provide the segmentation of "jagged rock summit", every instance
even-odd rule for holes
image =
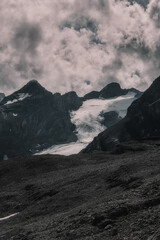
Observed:
[[[129,141],[134,140],[139,140],[155,138],[160,138],[160,77],[158,77],[139,99],[135,100],[128,109],[126,117],[116,124],[98,135],[82,152],[91,152],[95,150],[100,150],[105,151],[110,150],[120,143]]]
[[[0,159],[7,155],[9,158],[21,155],[28,155],[32,154],[56,144],[66,143],[78,140],[74,132],[75,128],[75,124],[72,124],[69,111],[73,110],[77,110],[82,104],[82,102],[78,96],[73,92],[64,95],[58,94],[60,93],[53,94],[41,86],[36,80],[32,80],[19,90],[15,92],[9,96],[5,97],[0,104]]]
[[[32,97],[33,98],[38,97],[42,96],[41,97],[50,95],[51,97],[52,93],[48,91],[43,87],[41,86],[37,80],[31,80],[24,86],[19,90],[14,92],[14,93],[4,98],[1,103],[2,105],[7,103],[8,102],[16,102]]]
[[[130,92],[135,93],[137,98],[138,97],[143,93],[138,90],[134,88],[126,89],[122,89],[119,83],[113,82],[111,83],[106,86],[100,91],[99,92],[97,91],[93,91],[89,93],[84,96],[84,100],[99,98],[107,99],[121,96],[125,95]]]
[[[109,84],[100,91],[100,97],[105,98],[110,98],[118,96],[127,94],[128,92],[128,90],[126,89],[122,89],[119,83],[114,82]]]
[[[50,94],[52,93],[48,91],[43,87],[42,87],[38,81],[33,79],[34,80],[31,80],[23,87],[18,91],[16,92],[21,93],[27,93],[35,95],[46,94]]]

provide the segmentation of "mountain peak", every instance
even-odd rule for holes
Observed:
[[[19,93],[27,93],[33,95],[41,95],[52,94],[43,87],[41,85],[37,80],[33,79],[34,80],[31,80],[23,87],[18,91],[16,92]]]
[[[115,82],[113,82],[108,84],[100,91],[93,91],[89,93],[84,96],[84,100],[99,98],[109,99],[112,98],[122,96],[128,94],[130,92],[131,92],[135,93],[135,97],[139,98],[142,94],[143,93],[138,90],[133,88],[127,89],[122,89],[119,83]]]
[[[26,84],[33,85],[40,85],[40,84],[37,80],[33,79],[31,80]]]
[[[109,84],[103,88],[100,92],[100,97],[105,98],[109,98],[116,97],[127,94],[127,90],[126,89],[122,89],[119,83],[115,82],[113,82]]]
[[[52,95],[52,93],[48,91],[43,87],[41,85],[37,80],[32,80],[30,81],[20,89],[12,94],[4,98],[1,102],[2,105],[8,103],[13,103],[15,102],[24,100],[24,99],[29,97],[44,96]]]
[[[113,83],[109,83],[105,88],[114,88],[112,87],[117,88],[121,89],[121,88],[120,84],[116,82],[111,82]]]

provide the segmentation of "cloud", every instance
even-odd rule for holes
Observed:
[[[155,78],[159,75],[160,59],[159,53],[160,47],[160,5],[159,0],[145,0],[141,1],[123,0],[88,0],[84,1],[78,0],[27,0],[29,1],[19,0],[1,0],[0,3],[0,25],[1,29],[0,50],[0,91],[4,91],[8,93],[20,87],[32,78],[36,78],[43,85],[52,92],[58,91],[62,93],[72,90],[76,90],[80,96],[92,90],[99,90],[111,81],[117,81],[124,87],[136,87],[142,90],[146,88],[151,82]]]
[[[148,12],[150,17],[154,22],[157,28],[160,28],[160,2],[157,0],[153,0],[149,3],[147,11]]]
[[[15,30],[14,36],[12,40],[12,44],[15,49],[24,53],[36,54],[36,50],[38,46],[42,40],[42,36],[41,29],[39,25],[33,23],[23,22]]]
[[[13,48],[13,52],[12,56],[16,59],[14,67],[15,71],[19,72],[20,76],[24,79],[28,79],[29,76],[33,78],[37,77],[41,77],[42,72],[42,67],[40,67],[38,50],[37,49],[41,43],[43,38],[42,35],[42,31],[39,25],[38,24],[30,23],[25,21],[21,23],[20,23],[18,27],[15,30],[13,38],[11,40],[11,44]]]

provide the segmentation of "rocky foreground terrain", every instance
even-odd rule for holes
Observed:
[[[160,239],[160,174],[160,141],[148,141],[127,143],[120,145],[112,152],[96,152],[69,156],[47,155],[35,156],[18,158],[6,161],[0,162],[0,239],[7,240],[47,240],[51,239],[64,240],[89,240],[93,239],[100,240],[156,240]],[[2,218],[18,212],[18,214],[7,219]]]

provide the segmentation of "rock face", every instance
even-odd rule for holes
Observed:
[[[104,151],[113,149],[116,145],[122,142],[133,140],[138,140],[156,138],[160,138],[160,77],[158,77],[139,99],[135,100],[128,109],[127,116],[118,123],[110,128],[99,134],[82,152],[91,152],[95,150],[100,150]]]
[[[128,92],[128,90],[126,89],[122,89],[118,83],[111,83],[109,84],[100,91],[100,97],[107,99],[105,98],[111,98],[116,97],[127,94]]]
[[[122,119],[116,111],[109,111],[111,112],[107,112],[103,113],[103,112],[99,115],[103,117],[103,121],[102,119],[101,124],[107,127],[107,128],[112,126],[116,124],[117,123]]]
[[[65,143],[78,140],[74,132],[75,126],[71,123],[69,111],[78,109],[81,106],[82,102],[78,96],[73,92],[63,95],[58,94],[60,93],[53,94],[49,92],[39,84],[36,80],[33,80],[28,83],[22,88],[18,91],[9,96],[4,98],[0,104],[0,160],[6,155],[9,157],[13,157],[19,155],[25,155],[34,153],[38,150],[43,150],[41,149],[47,148],[55,144]]]
[[[82,104],[82,102],[81,98],[78,97],[76,93],[77,92],[72,91],[67,93],[63,95],[62,94],[62,98],[65,104],[66,110],[72,110],[76,111]]]
[[[0,102],[4,99],[5,95],[4,93],[0,93]]]
[[[99,98],[100,94],[101,93],[97,91],[93,91],[89,93],[84,96],[84,100],[95,99]]]
[[[95,98],[111,98],[127,94],[130,91],[140,94],[140,91],[134,89],[130,90],[122,89],[118,83],[112,83],[108,85],[103,89],[100,92],[94,91],[88,94],[88,97],[84,98],[78,97],[76,93],[72,91],[62,95],[59,93],[53,94],[40,85],[36,80],[32,80],[23,87],[21,89],[6,97],[0,102],[0,159],[4,159],[12,157],[33,154],[57,144],[69,143],[70,142],[77,141],[76,130],[76,126],[71,122],[70,111],[74,110],[75,112],[81,106],[84,100]],[[119,121],[120,119],[116,112],[111,112],[103,114],[104,119],[102,125],[109,127]]]
[[[136,97],[140,97],[141,94],[142,96],[142,92],[139,91],[133,88],[129,89],[122,89],[119,83],[114,82],[109,84],[100,91],[99,92],[97,91],[93,91],[89,93],[84,96],[84,100],[92,99],[97,98],[102,98],[107,99],[115,97],[117,97],[125,95],[130,92],[136,93]]]

